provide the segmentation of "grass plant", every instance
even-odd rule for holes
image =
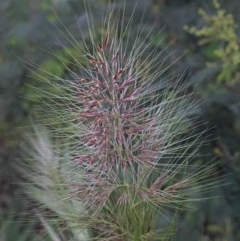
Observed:
[[[176,221],[174,217],[177,212],[189,207],[199,198],[198,193],[215,185],[214,177],[210,177],[216,164],[210,162],[205,166],[194,165],[191,161],[195,158],[203,141],[201,133],[196,133],[192,125],[198,112],[198,102],[190,92],[188,84],[181,78],[174,78],[170,71],[170,65],[164,50],[153,46],[149,35],[142,32],[144,21],[137,28],[132,23],[135,16],[134,11],[130,17],[125,18],[126,6],[119,10],[117,3],[111,5],[102,25],[101,32],[96,29],[89,9],[87,18],[90,31],[88,40],[77,41],[69,31],[67,40],[75,47],[76,53],[71,51],[72,63],[65,66],[68,77],[57,77],[38,66],[34,69],[35,76],[43,83],[45,88],[31,87],[38,97],[39,102],[35,109],[33,129],[27,135],[24,143],[25,161],[19,167],[25,178],[25,186],[30,197],[40,203],[35,211],[41,214],[41,219],[49,229],[48,223],[61,229],[62,233],[71,231],[72,240],[137,241],[169,240],[174,238]],[[134,42],[130,37],[133,30],[135,34]],[[82,57],[77,57],[77,52]]]

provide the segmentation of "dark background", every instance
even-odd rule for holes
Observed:
[[[201,6],[211,15],[216,14],[210,0],[139,0],[137,4],[136,15],[141,17],[144,12],[143,28],[146,32],[154,25],[150,38],[155,38],[154,43],[160,49],[167,47],[172,62],[181,57],[170,69],[176,75],[183,73],[183,78],[190,82],[192,89],[202,101],[200,117],[203,124],[201,128],[207,131],[205,136],[210,136],[208,143],[200,150],[204,157],[201,161],[208,159],[217,160],[221,159],[225,160],[223,165],[216,170],[216,176],[227,175],[224,180],[225,185],[215,188],[203,198],[216,195],[216,198],[200,201],[195,210],[185,211],[180,214],[176,240],[227,241],[235,241],[240,240],[240,85],[240,78],[232,83],[230,77],[220,84],[217,80],[217,76],[221,68],[221,64],[213,55],[214,47],[225,43],[212,42],[214,43],[198,46],[199,38],[186,32],[183,28],[186,25],[200,27],[204,26],[204,21],[198,14],[198,10]],[[19,143],[21,139],[21,127],[31,114],[31,108],[37,101],[37,97],[28,98],[32,94],[26,84],[33,84],[32,71],[30,63],[34,63],[59,76],[63,76],[65,72],[64,65],[55,59],[52,53],[61,56],[67,60],[69,56],[65,55],[64,49],[72,47],[64,34],[67,28],[73,34],[76,39],[80,39],[82,34],[87,36],[87,17],[83,1],[79,0],[0,0],[0,7],[0,240],[6,241],[17,240],[40,240],[33,231],[33,227],[29,224],[19,222],[14,224],[9,221],[15,218],[17,213],[27,209],[28,202],[20,197],[21,189],[17,182],[17,175],[14,167],[19,158]],[[240,4],[238,0],[219,1],[223,9],[232,14],[236,24],[240,19]],[[92,10],[92,17],[97,21],[106,10],[108,1],[100,0],[91,1],[95,7]],[[126,15],[130,13],[136,1],[130,0],[126,2]],[[216,64],[214,69],[206,67],[209,61]],[[235,31],[239,36],[240,30],[238,26]],[[115,1],[121,5],[124,1]],[[138,18],[132,24],[138,24]],[[66,28],[60,23],[59,18]],[[235,72],[239,71],[238,67]]]

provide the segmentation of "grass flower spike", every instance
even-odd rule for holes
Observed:
[[[168,228],[164,229],[169,223],[169,214],[189,205],[201,187],[207,188],[213,185],[205,177],[211,174],[214,165],[206,167],[190,165],[192,158],[196,156],[201,140],[201,134],[194,134],[190,122],[197,112],[198,106],[192,95],[188,94],[188,86],[182,79],[174,80],[168,72],[170,68],[165,53],[149,41],[151,32],[146,35],[142,32],[143,22],[137,31],[132,24],[134,14],[128,19],[124,18],[124,11],[117,10],[113,7],[105,19],[101,36],[93,28],[93,23],[89,19],[91,45],[85,41],[79,43],[69,33],[69,41],[75,45],[80,55],[84,53],[85,61],[80,62],[75,53],[72,57],[75,71],[65,66],[72,78],[64,78],[53,81],[44,77],[44,82],[49,84],[55,91],[37,90],[44,97],[37,114],[40,123],[45,125],[46,131],[36,129],[36,137],[30,140],[29,168],[22,168],[32,183],[29,188],[29,194],[53,213],[52,219],[57,216],[68,227],[86,236],[77,235],[78,240],[96,240],[133,241],[168,240],[175,232]],[[130,37],[131,31],[137,33],[133,43]]]

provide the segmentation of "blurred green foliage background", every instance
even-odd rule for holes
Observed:
[[[172,62],[181,57],[171,68],[172,74],[177,76],[182,75],[185,80],[190,82],[192,89],[199,98],[203,99],[200,111],[200,119],[205,124],[201,127],[206,133],[206,138],[210,137],[207,144],[201,149],[202,161],[206,159],[226,159],[225,163],[216,172],[216,176],[227,175],[224,182],[229,184],[216,188],[206,195],[217,197],[207,200],[202,200],[195,211],[181,212],[176,240],[181,241],[235,241],[240,240],[240,91],[239,41],[240,37],[239,14],[240,4],[239,0],[220,1],[214,5],[210,0],[127,0],[126,14],[130,14],[135,4],[137,4],[136,15],[141,17],[145,10],[144,18],[142,23],[136,18],[132,24],[141,24],[143,29],[147,34],[154,24],[154,29],[149,37],[155,38],[154,43],[159,50],[168,46],[167,52],[171,55]],[[31,114],[31,106],[41,98],[31,92],[27,86],[29,84],[38,86],[44,84],[44,79],[59,77],[66,75],[74,57],[78,59],[81,54],[77,48],[69,41],[68,37],[71,32],[77,41],[81,41],[83,35],[87,43],[88,35],[87,15],[83,0],[1,0],[0,5],[0,133],[0,240],[6,241],[17,240],[21,241],[32,240],[50,240],[41,236],[41,229],[35,225],[21,222],[20,213],[27,213],[29,202],[22,197],[14,164],[18,160],[19,150],[18,145],[21,138],[21,127]],[[94,7],[92,11],[92,17],[94,21],[99,22],[110,1],[98,0],[89,0]],[[122,5],[124,1],[116,0],[116,4]],[[41,70],[31,67],[35,65],[40,66]],[[54,240],[64,240],[64,237],[55,238]],[[226,25],[227,19],[230,21],[230,25]],[[53,75],[44,75],[47,71]],[[234,46],[229,51],[227,46]],[[202,33],[199,29],[206,29]],[[229,38],[220,38],[227,35]],[[40,75],[41,82],[37,81]]]

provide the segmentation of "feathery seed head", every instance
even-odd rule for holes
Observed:
[[[63,218],[92,229],[94,234],[89,236],[98,240],[152,240],[159,236],[152,227],[157,217],[162,215],[162,208],[170,209],[188,205],[183,202],[187,200],[185,189],[193,193],[195,183],[205,184],[204,174],[211,170],[192,166],[188,164],[196,154],[197,146],[201,143],[199,134],[186,135],[189,125],[189,118],[197,109],[197,105],[191,96],[187,92],[188,85],[180,80],[165,80],[165,74],[170,66],[165,65],[166,60],[162,52],[158,54],[159,48],[152,48],[151,42],[146,43],[147,38],[139,28],[134,42],[130,49],[130,40],[127,38],[132,19],[124,26],[122,16],[117,15],[115,21],[112,10],[106,19],[104,35],[99,43],[94,31],[90,32],[92,47],[87,46],[86,42],[78,48],[85,53],[87,63],[83,66],[77,62],[80,71],[72,74],[74,80],[63,79],[59,82],[52,82],[48,79],[49,84],[60,90],[61,95],[49,93],[46,104],[53,112],[53,119],[49,122],[49,109],[40,112],[50,129],[53,141],[60,137],[54,148],[56,160],[60,160],[56,168],[55,177],[49,173],[51,167],[47,170],[43,163],[47,158],[41,152],[41,162],[36,165],[38,169],[32,177],[36,182],[38,176],[43,177],[47,175],[56,185],[39,190],[35,187],[39,200]],[[35,148],[31,157],[38,161],[39,150]],[[77,209],[78,219],[74,220],[74,210],[69,213],[69,207]],[[50,196],[43,199],[44,191],[51,192]],[[54,200],[63,199],[56,206],[52,201],[54,196]],[[60,120],[61,124],[55,126],[55,119]]]

